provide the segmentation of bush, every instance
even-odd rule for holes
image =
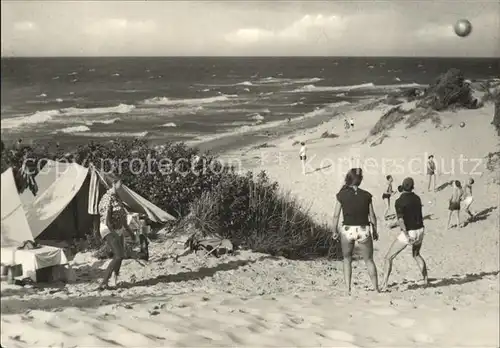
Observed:
[[[432,110],[422,109],[418,109],[409,116],[406,121],[406,129],[411,128],[425,121],[430,120],[438,128],[441,124],[441,119],[438,113]]]
[[[191,205],[190,215],[182,222],[186,225],[190,224],[204,236],[215,236],[228,239],[235,245],[256,251],[293,258],[306,258],[326,256],[337,256],[334,242],[331,237],[331,232],[326,225],[321,225],[313,221],[309,214],[308,209],[304,209],[289,192],[283,193],[276,182],[270,182],[266,174],[262,171],[256,178],[249,172],[245,176],[233,175],[228,175],[222,180],[214,191],[205,193]]]
[[[410,110],[403,110],[400,105],[392,108],[388,111],[381,117],[370,131],[370,135],[373,136],[377,135],[384,131],[394,128],[396,124],[404,120],[405,116],[414,111]]]
[[[494,106],[494,116],[492,122],[492,123],[497,131],[498,136],[500,136],[500,93],[499,93],[496,98]]]
[[[91,142],[78,148],[66,157],[86,167],[92,164],[104,171],[119,176],[126,185],[156,205],[182,219],[177,229],[186,227],[190,224],[206,235],[217,235],[245,248],[272,254],[295,258],[303,258],[315,256],[326,256],[330,251],[335,254],[337,243],[332,243],[331,234],[327,227],[314,222],[308,213],[289,193],[282,194],[276,182],[271,182],[264,172],[255,177],[250,172],[245,175],[238,175],[233,167],[224,166],[208,153],[201,154],[181,143],[169,143],[153,149],[143,140],[117,140],[112,142],[99,143]],[[24,151],[11,151],[5,148],[2,154],[2,170],[13,165],[18,173],[25,156],[33,157],[33,164],[37,164],[45,158],[56,159],[61,157],[61,151],[51,152],[46,148],[38,147]],[[98,249],[96,255],[102,258],[109,257],[109,251],[91,231],[87,231],[87,244],[92,249]],[[141,170],[140,163],[146,163],[148,167]],[[200,157],[198,162],[193,161],[195,155]]]
[[[223,166],[210,154],[200,154],[196,149],[190,148],[182,143],[168,143],[156,149],[152,148],[143,140],[119,140],[106,144],[100,144],[92,143],[78,148],[76,156],[78,163],[87,166],[92,163],[104,171],[116,173],[122,180],[124,184],[166,211],[178,217],[184,216],[188,213],[189,203],[200,197],[203,191],[210,190],[233,168]],[[194,165],[193,160],[196,155],[201,159]]]
[[[337,134],[331,133],[327,131],[325,131],[325,132],[321,134],[321,138],[338,138],[339,136]]]
[[[45,165],[44,161],[47,159],[55,159],[55,154],[51,154],[46,147],[40,146],[21,146],[23,147],[12,146],[8,147],[3,144],[1,155],[1,171],[2,173],[9,168],[12,168],[15,181],[17,188],[20,193],[24,192],[24,190],[29,189],[35,194],[37,193],[37,188],[36,183],[33,179],[43,167]]]
[[[472,96],[472,91],[470,85],[466,83],[462,72],[458,69],[452,68],[445,73],[440,75],[433,84],[431,84],[425,92],[423,100],[420,101],[419,106],[425,107],[429,107],[437,111],[445,110],[451,106],[454,105],[470,108],[477,108],[477,102]]]

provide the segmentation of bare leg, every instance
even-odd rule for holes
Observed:
[[[301,162],[302,168],[302,172],[304,176],[306,174],[305,169],[305,162],[303,159]]]
[[[388,215],[390,210],[390,198],[386,199],[385,198],[386,204],[386,208],[384,213],[384,217],[387,218]]]
[[[419,244],[415,245],[412,246],[412,254],[421,272],[423,280],[424,285],[428,285],[428,277],[426,265],[425,261],[420,254],[420,250],[422,245],[420,242]]]
[[[453,211],[450,210],[449,212],[447,225],[447,229],[450,229],[451,228],[450,223],[451,223],[451,219]]]
[[[354,241],[349,240],[341,233],[341,245],[343,256],[343,269],[345,284],[347,288],[347,291],[350,296],[351,293],[351,289],[352,267],[352,254],[354,246]]]
[[[105,237],[106,242],[113,253],[113,258],[107,268],[103,279],[100,287],[104,288],[108,286],[108,282],[114,272],[115,284],[118,279],[119,273],[124,255],[123,244],[120,236],[116,232],[112,232]]]
[[[432,176],[433,175],[428,175],[428,191],[430,191]]]
[[[403,250],[406,248],[407,244],[401,242],[396,238],[391,245],[385,257],[384,266],[384,278],[382,286],[382,290],[386,290],[388,283],[389,277],[392,270],[392,265],[393,261],[398,254]]]
[[[456,211],[457,225],[456,223],[457,228],[460,228],[461,227],[460,220],[460,210],[458,210]]]
[[[363,243],[359,243],[359,247],[370,277],[373,287],[376,292],[380,292],[378,285],[378,279],[376,266],[373,259],[373,241],[371,237]]]
[[[436,175],[434,174],[432,175],[433,179],[433,190],[435,193],[436,189]]]

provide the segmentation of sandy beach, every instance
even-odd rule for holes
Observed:
[[[375,260],[381,277],[384,256],[399,230],[387,228],[383,219],[384,203],[381,198],[386,174],[392,174],[397,185],[407,176],[412,176],[424,204],[426,232],[422,253],[429,267],[430,286],[420,286],[418,269],[409,251],[404,251],[395,261],[388,292],[379,294],[367,290],[370,283],[363,262],[355,262],[353,273],[353,295],[345,295],[341,261],[294,261],[247,251],[238,251],[235,255],[216,258],[191,255],[183,257],[178,264],[166,257],[182,246],[163,234],[151,246],[152,259],[144,266],[133,260],[126,260],[122,269],[122,285],[118,290],[96,292],[96,281],[107,264],[80,253],[71,263],[79,279],[73,284],[41,288],[23,288],[2,284],[1,295],[2,322],[1,339],[3,347],[159,347],[245,346],[410,347],[499,347],[499,268],[500,186],[493,182],[496,176],[485,168],[487,154],[498,150],[498,138],[490,124],[494,107],[489,104],[479,109],[440,112],[440,127],[427,121],[407,130],[404,122],[387,131],[380,145],[371,146],[383,136],[367,137],[370,130],[390,106],[385,105],[362,111],[346,108],[346,117],[355,119],[355,129],[344,133],[343,117],[334,117],[318,126],[279,138],[268,138],[265,146],[252,146],[225,154],[220,159],[233,162],[241,158],[242,170],[265,171],[285,189],[296,195],[318,220],[331,222],[335,195],[352,160],[366,171],[362,187],[372,193],[379,222],[380,239],[375,245]],[[446,230],[450,179],[465,181],[469,176],[475,179],[473,210],[478,213],[475,221],[459,229]],[[428,154],[434,154],[438,167],[437,192],[428,192],[424,165]],[[309,160],[303,175],[298,155],[301,140],[306,142]],[[321,138],[324,131],[336,133],[338,138]]]

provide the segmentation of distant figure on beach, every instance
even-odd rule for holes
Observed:
[[[352,117],[349,121],[350,127],[353,128],[354,128],[354,121]]]
[[[299,157],[301,161],[302,167],[302,171],[304,175],[305,173],[305,162],[307,158],[307,154],[306,153],[307,151],[305,143],[306,142],[302,142],[300,143],[301,147],[299,153]]]
[[[394,240],[385,257],[384,272],[384,280],[381,287],[382,290],[386,290],[389,278],[392,269],[392,265],[394,258],[410,244],[412,247],[412,255],[416,262],[422,274],[424,284],[428,285],[428,277],[426,264],[420,253],[421,248],[424,237],[424,229],[422,209],[422,203],[420,197],[413,192],[414,188],[414,180],[409,177],[404,179],[402,185],[400,186],[403,191],[395,203],[396,212],[401,232],[398,237]]]
[[[456,217],[456,226],[457,228],[461,227],[460,216],[461,202],[463,198],[463,192],[461,182],[455,179],[452,183],[452,194],[449,200],[449,208],[448,206],[449,211],[447,227],[449,230],[452,226],[450,225],[453,214],[455,213]]]
[[[16,150],[21,150],[23,145],[23,140],[20,138],[19,138],[16,143],[15,146]]]
[[[337,239],[340,235],[341,245],[343,256],[343,269],[345,282],[349,295],[351,291],[352,263],[352,256],[355,243],[357,242],[362,256],[367,267],[369,276],[373,285],[374,290],[379,292],[376,266],[373,260],[373,240],[378,240],[377,225],[376,217],[372,203],[372,195],[359,187],[363,179],[361,168],[352,168],[346,175],[344,184],[336,196],[337,199],[333,216],[333,238]],[[340,228],[340,234],[338,224],[341,210],[343,214],[342,226]]]
[[[395,193],[392,188],[393,178],[391,175],[387,175],[386,178],[387,182],[386,183],[386,189],[384,193],[382,194],[382,198],[386,203],[386,208],[384,213],[384,217],[386,220],[390,211],[390,204],[391,198]]]
[[[437,190],[436,189],[436,164],[434,160],[434,155],[429,155],[431,156],[428,156],[427,166],[428,186],[428,191],[432,190],[431,189],[431,183],[433,180],[433,191]]]
[[[135,235],[130,229],[127,223],[127,213],[117,194],[117,190],[121,187],[121,180],[117,179],[113,184],[111,188],[104,194],[99,203],[100,225],[100,233],[101,237],[112,251],[113,257],[107,268],[103,279],[99,287],[99,290],[109,289],[108,283],[113,273],[114,273],[115,287],[118,282],[118,278],[122,262],[125,256],[124,236],[121,234],[123,230],[135,241]]]
[[[473,178],[469,178],[464,186],[464,191],[463,200],[462,205],[463,203],[463,208],[465,211],[469,216],[469,222],[475,215],[475,214],[471,212],[470,207],[474,200],[473,198],[472,189],[472,185],[474,184],[474,180]]]
[[[348,132],[350,128],[350,124],[349,122],[345,117],[344,120],[344,126],[346,134]]]
[[[291,118],[289,116],[287,119],[288,124],[289,123],[291,122]]]

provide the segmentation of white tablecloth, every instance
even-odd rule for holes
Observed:
[[[5,265],[10,265],[21,264],[23,271],[23,278],[28,277],[36,281],[36,270],[48,267],[60,265],[66,265],[68,261],[65,254],[62,249],[49,246],[42,246],[41,248],[28,250],[19,250],[11,248],[1,248],[1,263]]]

